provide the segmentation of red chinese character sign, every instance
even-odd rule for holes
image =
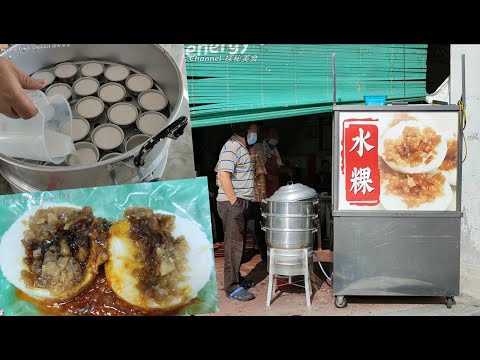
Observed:
[[[343,167],[347,181],[345,181],[346,200],[352,205],[376,206],[380,201],[380,178],[378,166],[378,129],[376,119],[348,119],[343,122],[343,135],[342,153]]]
[[[344,111],[339,114],[338,132],[340,137],[339,147],[338,210],[352,210],[437,211],[456,210],[456,201],[458,142],[458,112],[436,112],[432,111],[414,112],[385,111],[379,112],[350,112]]]

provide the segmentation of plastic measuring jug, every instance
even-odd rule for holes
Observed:
[[[75,150],[72,138],[72,114],[70,106],[67,100],[62,95],[55,95],[51,97],[47,97],[43,92],[36,90],[25,92],[38,109],[38,113],[32,118],[27,120],[21,119],[12,119],[0,113],[0,153],[12,157],[33,160],[46,161],[58,164],[64,161],[66,156],[74,152]]]

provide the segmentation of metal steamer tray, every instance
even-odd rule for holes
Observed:
[[[153,80],[152,89],[162,91],[168,102],[164,110],[160,111],[168,120],[162,129],[142,144],[129,151],[125,151],[125,142],[131,137],[141,133],[134,121],[129,127],[123,127],[124,139],[122,145],[114,149],[100,152],[99,159],[111,152],[120,152],[120,155],[93,164],[76,166],[41,164],[0,155],[0,171],[16,192],[29,192],[120,184],[140,182],[152,174],[153,170],[165,165],[170,139],[175,139],[182,135],[188,121],[186,114],[179,114],[183,97],[183,81],[179,68],[168,52],[158,45],[144,44],[123,45],[117,44],[95,44],[91,45],[81,44],[73,44],[66,48],[44,49],[23,51],[33,46],[23,45],[14,45],[2,54],[27,73],[32,74],[42,70],[53,70],[58,64],[68,62],[76,65],[78,69],[84,63],[94,61],[101,63],[105,70],[108,66],[118,64],[128,68],[131,74],[144,74]],[[86,138],[80,141],[90,141],[93,130],[103,124],[109,123],[107,116],[108,109],[112,104],[105,103],[104,111],[99,118],[90,122],[90,131]],[[121,102],[126,102],[134,106],[138,111],[138,116],[146,111],[138,104],[138,94],[132,94],[124,85],[126,93]],[[83,77],[79,70],[76,78],[65,80],[56,78],[55,82],[45,88],[57,83],[65,83],[71,86],[79,77]],[[75,104],[81,99],[77,96],[71,99],[72,112],[75,116]],[[98,79],[100,86],[111,81],[102,74]],[[98,96],[96,92],[93,96]]]

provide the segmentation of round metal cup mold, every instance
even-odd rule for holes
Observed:
[[[110,123],[106,123],[98,126],[93,131],[91,135],[91,139],[93,143],[97,147],[102,150],[112,150],[118,148],[123,143],[124,137],[124,133],[122,129],[118,126]]]
[[[54,69],[53,72],[57,79],[61,82],[72,82],[76,79],[78,72],[78,68],[74,63],[70,62],[59,63]]]
[[[110,82],[102,85],[98,90],[98,97],[107,104],[112,105],[116,103],[120,102],[125,98],[127,94],[125,88],[121,84],[114,82]]]
[[[73,93],[79,97],[83,97],[90,96],[94,95],[98,91],[100,87],[100,83],[99,82],[96,78],[92,77],[81,77],[74,82],[72,86],[73,92]]]
[[[77,154],[72,154],[67,157],[66,162],[69,166],[80,166],[93,164],[99,161],[99,149],[93,144],[89,142],[78,142],[74,144],[76,151],[77,149]]]
[[[100,118],[105,109],[105,104],[100,98],[92,96],[84,97],[77,101],[74,108],[76,113],[80,116],[86,119],[91,122],[96,120]]]
[[[56,78],[55,74],[51,70],[47,69],[43,69],[38,71],[31,75],[32,78],[39,80],[43,80],[44,82],[44,88],[46,88],[54,82]]]
[[[105,69],[104,64],[98,61],[89,61],[87,62],[86,62],[81,65],[79,70],[81,75],[85,77],[90,77],[97,78],[97,79],[103,75]]]
[[[154,84],[153,80],[148,75],[143,74],[135,73],[137,74],[132,74],[126,78],[125,82],[125,86],[130,93],[136,96],[138,96],[144,91],[152,88]]]
[[[138,95],[138,102],[141,108],[146,111],[156,111],[158,112],[163,110],[167,107],[168,103],[168,99],[163,92],[155,89],[149,89],[144,91]]]
[[[141,113],[138,117],[136,121],[136,126],[143,134],[152,136],[158,133],[168,122],[168,118],[161,113],[152,111],[148,111]]]
[[[107,116],[109,121],[123,128],[131,126],[137,120],[139,113],[139,109],[132,104],[127,102],[119,102],[114,104],[108,109]]]
[[[108,120],[105,112],[103,112],[100,116],[99,118],[94,121],[89,121],[90,125],[90,130],[88,135],[87,136],[83,141],[85,141],[92,142],[92,138],[91,136],[95,128],[103,124],[107,124],[108,122]]]
[[[99,162],[108,160],[114,158],[118,157],[119,156],[123,154],[120,152],[113,152],[106,154],[100,158]]]
[[[54,83],[48,87],[45,91],[46,96],[49,96],[60,95],[66,98],[67,102],[71,100],[73,95],[73,91],[71,86],[65,83]]]
[[[125,146],[125,152],[127,152],[140,146],[141,145],[143,145],[146,141],[150,139],[150,136],[143,134],[139,134],[131,137],[126,141]]]
[[[126,148],[126,144],[131,137],[138,135],[144,135],[134,126],[130,126],[123,129],[125,135],[123,144],[118,148],[113,150],[116,152],[120,152],[124,153]]]
[[[126,80],[129,76],[130,74],[130,68],[129,70],[126,66],[119,64],[112,64],[106,68],[104,72],[104,76],[108,81],[113,82],[122,82]]]
[[[72,139],[75,143],[76,142],[80,141],[86,138],[90,131],[91,126],[89,121],[82,117],[77,115],[74,115],[72,119]]]

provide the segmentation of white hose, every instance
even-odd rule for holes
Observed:
[[[318,263],[323,273],[327,279],[331,282],[332,280],[326,273],[324,269],[321,264],[319,256],[314,252],[312,253],[316,256],[317,260]],[[329,285],[331,284],[326,283]]]

